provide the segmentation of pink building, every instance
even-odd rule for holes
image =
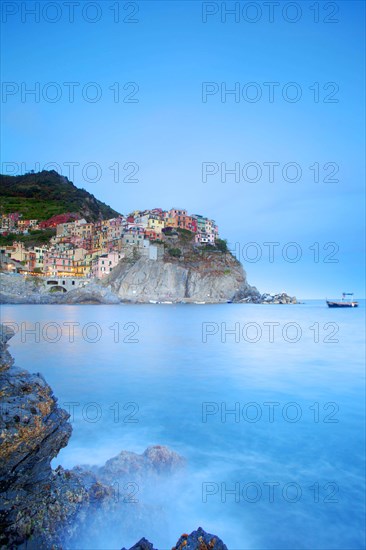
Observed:
[[[114,252],[109,252],[111,253],[101,255],[93,262],[92,271],[92,275],[97,278],[102,278],[108,275],[112,270],[124,256],[124,253]]]
[[[57,276],[72,275],[74,271],[73,266],[73,261],[71,257],[64,253],[50,252],[46,252],[44,255],[44,272],[49,276]]]

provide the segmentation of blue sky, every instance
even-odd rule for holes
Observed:
[[[2,172],[22,172],[21,162],[29,169],[57,162],[65,176],[70,174],[70,163],[75,163],[73,182],[123,213],[136,209],[180,206],[216,219],[223,237],[239,250],[250,282],[263,291],[285,291],[303,298],[337,296],[343,291],[353,291],[360,297],[364,296],[364,61],[364,2],[319,2],[319,23],[310,2],[296,2],[297,13],[283,1],[275,9],[272,23],[265,3],[238,2],[240,13],[224,17],[221,2],[77,2],[72,23],[68,9],[63,1],[45,11],[43,2],[3,2],[3,50],[2,69],[3,89]],[[209,163],[215,173],[202,182],[202,163]],[[223,179],[221,165],[229,170],[239,166],[239,182],[232,174]],[[217,92],[201,100],[205,81]],[[67,82],[76,82],[74,102],[70,102]],[[264,242],[277,243],[272,262]],[[291,259],[301,252],[301,258],[296,263],[283,259],[287,249]],[[276,163],[273,181],[269,181],[268,163]],[[275,84],[273,101],[269,101],[269,81]],[[39,86],[39,98],[24,91]],[[259,249],[263,256],[256,262],[248,261]],[[235,87],[240,96],[220,94]],[[90,163],[98,164],[99,181],[91,181],[97,173]],[[129,182],[127,177],[137,163],[138,171]],[[39,21],[26,10],[39,9]],[[217,11],[203,22],[202,12]],[[250,101],[254,93],[262,94],[257,102]],[[94,92],[102,94],[98,101],[92,102]],[[110,167],[120,166],[119,178]],[[114,100],[118,82],[120,101]],[[112,7],[120,9],[118,22]],[[313,180],[318,166],[319,181]],[[302,97],[291,103],[295,93]],[[226,2],[227,10],[236,2]],[[51,101],[57,92],[60,100]]]

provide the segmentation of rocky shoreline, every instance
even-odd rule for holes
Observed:
[[[149,447],[141,454],[123,451],[100,467],[88,467],[78,466],[69,471],[59,466],[52,470],[51,461],[68,442],[72,432],[68,413],[59,407],[51,388],[40,373],[33,374],[14,365],[7,343],[14,334],[10,327],[0,326],[0,549],[25,548],[29,550],[54,550],[77,545],[82,540],[85,548],[91,548],[102,527],[113,530],[117,524],[122,533],[133,533],[141,518],[147,516],[159,527],[161,519],[159,507],[144,502],[130,501],[132,506],[126,514],[126,497],[121,494],[119,487],[124,487],[127,481],[141,488],[150,481],[158,488],[184,470],[185,460],[175,452],[158,445]],[[200,528],[190,534],[183,534],[174,546],[175,550],[228,550],[221,540]],[[132,550],[153,550],[153,545],[145,539],[141,539]]]
[[[216,304],[220,303],[265,304],[297,304],[297,299],[284,293],[278,294],[262,294],[254,287],[249,285],[246,280],[246,275],[241,265],[233,265],[233,269],[228,273],[229,269],[218,271],[202,271],[191,267],[185,268],[166,262],[149,262],[149,260],[143,260],[135,264],[117,266],[116,271],[104,280],[92,280],[82,287],[66,292],[51,292],[45,281],[38,277],[0,273],[0,303],[7,304],[106,304],[113,305],[124,304],[169,303],[185,303]]]

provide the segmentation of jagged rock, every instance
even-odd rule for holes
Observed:
[[[215,535],[210,534],[205,532],[200,526],[198,530],[194,531],[189,535],[186,534],[182,535],[172,550],[227,550],[226,545]]]
[[[150,463],[152,468],[158,473],[169,473],[178,469],[185,465],[185,461],[180,455],[164,446],[157,445],[155,446],[151,446],[146,449],[142,455],[147,462]]]
[[[261,303],[268,304],[295,304],[298,302],[297,301],[296,297],[292,297],[286,294],[287,293],[282,293],[273,295],[266,293],[268,294],[263,294],[261,297]]]
[[[29,548],[49,548],[53,544],[58,544],[60,540],[58,533],[61,525],[74,515],[87,499],[87,492],[76,475],[62,470],[53,472],[49,463],[67,443],[71,434],[71,426],[68,421],[69,415],[59,407],[51,389],[40,374],[32,374],[13,365],[13,360],[7,361],[7,342],[14,332],[10,328],[1,326],[0,410],[0,546],[12,548],[29,540]]]
[[[0,371],[9,368],[14,362],[14,361],[11,355],[7,350],[7,342],[14,336],[15,332],[11,327],[6,325],[0,324]]]
[[[1,348],[0,389],[0,547],[12,548],[27,542],[27,548],[46,549],[60,545],[62,540],[73,534],[77,524],[72,520],[95,502],[95,487],[85,488],[82,477],[75,473],[60,468],[52,470],[50,462],[68,442],[72,429],[68,420],[69,414],[57,406],[57,401],[50,387],[40,374],[31,374],[25,370],[14,366],[13,361],[8,360],[7,342],[15,332],[1,324],[0,340]],[[100,499],[112,500],[114,489],[104,486]]]
[[[183,534],[172,549],[173,550],[228,550],[227,547],[220,538],[215,535],[210,534],[206,532],[200,527],[198,529],[190,534]],[[155,550],[152,543],[151,543],[144,538],[128,550]],[[126,548],[122,548],[122,550],[127,550]]]
[[[7,342],[14,336],[15,332],[11,327],[1,324],[0,327],[0,351],[1,351],[5,350],[7,346]]]
[[[115,481],[127,477],[130,481],[134,472],[143,480],[150,474],[159,475],[173,472],[184,464],[182,457],[165,447],[157,446],[150,447],[141,455],[124,451],[106,463],[104,467],[93,470],[77,467],[70,471],[59,466],[55,471],[51,467],[51,461],[68,442],[72,431],[68,413],[59,407],[51,388],[40,374],[31,374],[25,370],[17,367],[7,349],[7,342],[15,333],[9,326],[0,325],[0,548],[12,548],[25,544],[29,550],[59,549],[64,544],[75,548],[87,531],[91,541],[100,533],[101,529],[118,521],[126,531],[131,529],[142,511],[155,519],[155,509],[144,510],[144,503],[137,503],[134,513],[124,515],[125,506],[116,493]]]
[[[178,454],[164,446],[150,446],[141,454],[127,451],[123,451],[106,462],[104,466],[98,468],[97,472],[100,477],[109,477],[113,478],[117,477],[126,476],[130,477],[139,474],[146,475],[147,473],[162,474],[171,473],[180,469],[185,465],[185,460]]]
[[[153,544],[148,541],[147,539],[143,538],[138,542],[135,545],[129,549],[132,550],[156,550],[158,549],[154,549]],[[122,550],[127,550],[126,548],[122,548]]]
[[[141,455],[131,452],[123,451],[116,456],[110,459],[101,467],[96,470],[98,477],[104,481],[112,483],[118,478],[125,477],[136,479],[144,477],[148,474],[168,474],[178,470],[185,465],[185,460],[178,454],[164,446],[150,446]]]

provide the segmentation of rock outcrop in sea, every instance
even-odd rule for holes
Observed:
[[[261,295],[257,296],[250,297],[246,297],[238,301],[241,303],[247,303],[270,304],[280,304],[284,305],[289,304],[298,304],[297,300],[295,296],[289,296],[287,293],[283,292],[282,293],[274,294],[265,293]]]
[[[119,487],[125,487],[126,482],[142,489],[147,480],[153,480],[154,488],[169,482],[184,469],[185,461],[181,456],[165,447],[157,445],[148,448],[141,454],[123,451],[100,467],[76,467],[69,471],[59,466],[55,470],[51,466],[51,461],[68,442],[72,431],[68,413],[58,406],[56,397],[41,374],[33,374],[15,365],[7,343],[14,333],[9,327],[0,324],[0,549],[25,547],[29,550],[55,550],[64,547],[80,547],[81,539],[84,548],[93,548],[93,543],[102,530],[113,530],[118,526],[122,533],[133,533],[140,518],[148,516],[153,523],[160,525],[161,514],[159,507],[136,500],[133,509],[126,510],[126,497],[120,496]],[[200,528],[190,535],[183,535],[175,546],[176,550],[227,550],[217,536],[207,534]],[[133,549],[145,550],[153,548],[151,544],[143,538]]]
[[[182,534],[177,543],[173,546],[172,550],[228,550],[226,546],[221,539],[216,536],[206,532],[201,527],[189,534]],[[128,550],[159,550],[154,548],[153,544],[146,539],[144,537]],[[122,550],[127,550],[126,548],[122,548]]]

